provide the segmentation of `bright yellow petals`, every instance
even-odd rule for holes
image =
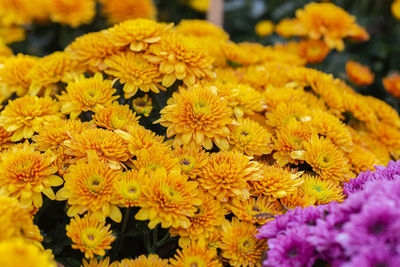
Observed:
[[[59,23],[68,25],[75,28],[82,24],[86,24],[90,23],[93,19],[95,15],[95,11],[96,0],[53,0],[48,2],[48,8],[50,15],[51,20]]]
[[[168,261],[167,259],[162,259],[156,254],[149,254],[148,256],[144,255],[141,255],[135,259],[124,259],[119,263],[117,262],[115,267],[167,267],[169,266]]]
[[[152,229],[160,223],[162,228],[176,227],[188,228],[191,224],[188,217],[193,217],[197,210],[195,205],[202,205],[202,200],[194,195],[193,194],[197,189],[198,183],[193,181],[188,181],[186,176],[180,175],[180,168],[175,168],[168,173],[164,168],[159,168],[150,174],[150,179],[147,180],[143,189],[143,200],[138,204],[141,208],[134,218],[140,220],[149,220],[148,228]]]
[[[0,114],[0,126],[4,128],[7,132],[12,132],[11,141],[19,141],[25,138],[27,139],[32,137],[34,133],[39,131],[43,127],[44,127],[49,123],[63,118],[63,114],[59,112],[60,108],[60,104],[48,97],[42,98],[34,96],[24,96],[8,102],[8,104]]]
[[[375,170],[374,166],[376,165],[380,165],[381,162],[380,162],[375,154],[371,151],[357,144],[358,145],[355,145],[352,151],[348,154],[349,162],[351,165],[351,169],[355,174],[359,174],[361,172],[365,172],[368,170]],[[384,162],[385,165],[388,162]]]
[[[373,84],[374,79],[374,75],[371,71],[369,67],[361,64],[355,61],[354,61],[349,60],[346,64],[346,71],[347,75],[351,81],[355,84],[360,86]]]
[[[270,112],[266,113],[266,117],[267,119],[266,123],[272,127],[278,128],[278,129],[285,125],[287,125],[292,118],[298,121],[304,122],[311,121],[310,110],[305,104],[298,102],[290,102],[288,103],[279,103],[276,109]]]
[[[282,198],[279,200],[281,204],[284,207],[288,209],[294,209],[297,207],[307,207],[315,204],[315,200],[316,202],[315,198],[309,195],[304,193],[301,191],[297,191],[287,195],[286,197]]]
[[[196,242],[192,241],[191,243],[186,246],[184,246],[182,250],[178,250],[177,253],[173,259],[170,259],[170,266],[175,267],[179,267],[196,266],[201,267],[205,266],[210,267],[223,267],[222,263],[218,260],[217,255],[217,250],[214,248],[210,248],[206,246],[204,242]]]
[[[229,39],[229,35],[221,28],[205,20],[200,20],[195,19],[191,20],[182,20],[175,28],[176,32],[185,35],[189,35],[197,37],[206,38],[211,38],[215,41],[219,40],[223,41],[227,41]]]
[[[120,179],[115,184],[115,189],[117,193],[117,196],[119,200],[119,207],[133,207],[138,206],[142,198],[142,194],[145,180],[149,177],[145,175],[144,170],[139,171],[135,170],[131,170],[121,174]]]
[[[229,132],[228,125],[232,123],[231,115],[232,111],[227,105],[227,103],[210,89],[206,87],[197,86],[186,89],[181,88],[179,92],[174,94],[168,101],[168,105],[161,110],[161,118],[157,122],[168,128],[167,131],[167,137],[175,136],[174,141],[174,145],[191,145],[202,146],[208,150],[212,148],[213,142],[221,149],[226,151],[229,147],[229,143],[227,139]]]
[[[110,230],[110,225],[105,226],[105,221],[101,221],[95,216],[86,214],[83,218],[76,216],[75,218],[71,219],[70,224],[66,226],[66,235],[73,241],[72,248],[77,249],[84,253],[86,258],[92,258],[96,255],[103,256],[105,255],[105,250],[111,249],[111,244],[115,239]]]
[[[276,165],[265,165],[263,168],[262,178],[258,180],[251,182],[251,194],[256,196],[263,195],[267,197],[271,201],[287,196],[290,192],[294,192],[299,188],[297,187],[303,183],[302,177],[301,179],[302,172],[296,172],[289,170],[291,169],[282,168]]]
[[[308,175],[303,175],[304,182],[299,188],[303,193],[311,198],[315,201],[314,205],[319,205],[326,204],[332,201],[341,202],[344,200],[345,196],[344,196],[342,187],[334,182],[330,180],[325,180],[320,178],[320,177]]]
[[[0,127],[0,152],[6,148],[7,148],[13,145],[13,141],[12,143],[11,140],[12,132],[8,132],[2,127]]]
[[[108,257],[105,258],[100,260],[98,260],[95,258],[90,258],[89,262],[88,260],[87,262],[86,259],[83,259],[81,267],[109,267],[110,265],[110,258]]]
[[[400,74],[396,73],[393,73],[387,76],[388,77],[383,78],[382,82],[386,91],[390,93],[392,95],[397,98],[400,98]]]
[[[150,63],[141,54],[137,54],[133,52],[128,52],[115,55],[104,61],[108,68],[104,72],[115,77],[124,85],[123,89],[125,93],[125,98],[129,98],[135,95],[139,88],[142,92],[147,92],[151,91],[157,93],[166,89],[158,83],[162,80],[160,71],[158,69],[158,65]]]
[[[318,63],[324,60],[329,53],[330,52],[330,48],[322,41],[318,40],[304,40],[300,42],[299,47],[299,53],[301,57],[307,60],[307,62],[312,63]]]
[[[56,199],[62,201],[67,199],[69,207],[67,215],[71,217],[88,212],[95,214],[98,220],[103,220],[107,217],[109,217],[116,222],[121,222],[122,214],[116,205],[117,201],[115,189],[115,185],[119,179],[120,172],[112,169],[107,166],[94,157],[87,163],[79,162],[75,165],[71,165],[68,172],[64,176],[65,183],[63,188],[58,191],[56,195]]]
[[[269,154],[272,150],[270,146],[271,140],[270,142],[271,133],[267,129],[256,122],[250,119],[246,118],[246,119],[238,119],[238,125],[231,126],[231,132],[230,136],[229,141],[232,147],[232,150],[239,151],[248,155],[258,155]]]
[[[153,172],[160,168],[164,169],[168,172],[172,170],[173,168],[177,167],[178,161],[173,155],[168,147],[156,146],[158,147],[152,147],[148,149],[143,149],[139,151],[135,154],[137,159],[133,162],[134,167],[139,170],[143,169],[147,173]],[[156,157],[157,154],[162,156]]]
[[[249,199],[249,187],[247,183],[251,181],[256,181],[262,179],[262,172],[260,164],[254,161],[252,161],[250,157],[244,155],[239,152],[223,152],[213,153],[210,155],[208,164],[203,169],[198,180],[202,188],[214,196],[220,201],[225,202],[237,198],[243,200]]]
[[[126,130],[128,125],[137,124],[139,119],[136,114],[132,112],[128,105],[119,105],[118,102],[113,102],[113,105],[108,105],[104,107],[102,106],[97,106],[95,109],[95,113],[92,118],[97,126],[105,128],[111,130],[118,130],[116,129]]]
[[[105,0],[100,0],[101,5],[101,12],[107,19],[110,24],[114,24],[131,19],[143,18],[148,19],[155,19],[156,17],[157,10],[152,0],[115,0],[111,1]]]
[[[239,84],[235,87],[238,91],[238,94],[233,98],[237,104],[234,108],[234,113],[237,118],[240,118],[244,115],[251,115],[256,112],[260,112],[264,111],[267,107],[263,98],[263,95],[250,86],[243,84]]]
[[[55,155],[49,152],[43,154],[34,150],[34,146],[27,143],[19,144],[0,154],[2,160],[0,164],[0,183],[1,191],[6,195],[17,198],[22,205],[27,206],[31,206],[32,205],[37,208],[41,207],[43,202],[42,193],[46,195],[49,199],[54,200],[55,196],[51,187],[62,185],[63,181],[60,177],[53,174],[58,170],[54,165]]]
[[[73,82],[68,83],[66,90],[59,98],[60,102],[62,103],[62,107],[61,111],[66,114],[70,114],[70,118],[73,119],[77,118],[81,112],[88,111],[95,111],[95,107],[103,107],[111,104],[113,100],[117,99],[119,97],[113,95],[116,91],[112,86],[112,82],[109,80],[103,80],[102,74],[96,73],[94,77],[86,78],[82,75]]]
[[[277,24],[275,29],[276,33],[285,38],[288,38],[292,36],[300,35],[300,36],[306,34],[305,30],[303,26],[298,20],[294,19],[283,18],[278,24]]]
[[[400,1],[398,0],[394,0],[391,5],[391,10],[392,14],[396,19],[400,20]]]
[[[174,147],[173,154],[176,158],[183,174],[187,175],[193,179],[199,176],[201,172],[201,168],[207,164],[208,160],[209,154],[199,147],[191,146],[185,145],[187,146]]]
[[[273,33],[274,31],[274,25],[272,21],[266,20],[265,20],[258,22],[255,26],[255,30],[256,34],[260,37],[265,37]]]
[[[142,115],[145,117],[148,117],[153,109],[151,97],[150,99],[147,94],[146,95],[142,97],[138,97],[132,100],[132,106],[133,110],[135,110],[137,114]]]
[[[222,251],[222,257],[228,261],[231,266],[239,267],[240,266],[248,266],[261,267],[263,254],[267,246],[266,240],[260,240],[255,237],[255,235],[257,232],[256,226],[250,223],[246,222],[240,222],[237,218],[233,218],[231,223],[223,227],[223,232],[220,247]]]

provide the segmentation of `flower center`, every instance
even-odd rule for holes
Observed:
[[[298,249],[295,247],[291,248],[287,253],[287,256],[290,258],[296,258],[298,254]]]

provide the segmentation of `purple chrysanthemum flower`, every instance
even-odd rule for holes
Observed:
[[[360,266],[365,267],[396,267],[400,266],[400,257],[384,244],[373,244],[373,246],[365,247],[363,251],[359,254],[353,257],[351,261],[342,264],[339,266],[346,267]]]

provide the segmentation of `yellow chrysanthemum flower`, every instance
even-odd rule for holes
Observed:
[[[359,174],[361,172],[366,172],[367,170],[371,170],[371,171],[375,169],[374,167],[375,165],[379,165],[381,163],[373,152],[365,148],[360,145],[356,144],[351,152],[347,156],[351,165],[351,169],[355,174]]]
[[[136,171],[138,170],[130,170],[122,173],[120,179],[115,184],[115,189],[117,193],[117,196],[119,200],[119,207],[134,207],[138,206],[142,198],[144,184],[146,179],[148,179],[147,175],[144,172],[144,170]]]
[[[69,207],[67,214],[68,216],[73,217],[79,214],[83,214],[87,211],[96,215],[99,220],[103,220],[107,217],[109,217],[116,222],[121,222],[122,215],[119,209],[116,205],[117,201],[114,185],[119,179],[120,172],[112,169],[105,165],[94,156],[89,159],[89,163],[78,162],[76,165],[71,165],[68,172],[64,176],[65,184],[56,194],[56,199],[62,201],[67,199]]]
[[[63,142],[66,147],[65,154],[73,156],[76,160],[83,159],[87,159],[90,151],[94,151],[102,162],[107,164],[110,168],[117,169],[121,168],[123,162],[127,161],[129,158],[128,148],[125,140],[117,134],[111,131],[102,129],[94,128],[96,129],[88,129],[83,131],[79,134],[75,133],[71,133],[71,139]]]
[[[143,189],[143,200],[138,204],[141,208],[136,215],[135,218],[139,220],[149,220],[148,227],[152,229],[161,222],[161,227],[166,228],[172,227],[177,228],[177,227],[188,228],[190,225],[190,221],[188,217],[193,217],[197,210],[195,205],[202,205],[202,200],[194,195],[193,194],[196,190],[198,183],[193,181],[188,181],[186,176],[180,175],[180,168],[175,168],[168,173],[164,168],[159,168],[150,174],[150,179],[147,180]]]
[[[259,22],[255,25],[255,31],[257,35],[261,37],[265,37],[273,33],[274,31],[274,25],[272,21],[268,20],[263,20]]]
[[[144,56],[151,62],[159,65],[159,69],[164,75],[161,83],[166,87],[170,87],[176,80],[183,80],[184,84],[188,86],[193,86],[199,79],[206,78],[212,78],[216,75],[211,71],[213,60],[206,52],[205,48],[198,42],[196,37],[186,36],[174,33],[170,33],[164,35],[161,39],[159,44],[154,44],[149,47],[149,53]]]
[[[289,169],[283,168],[276,165],[265,165],[263,168],[262,178],[256,181],[251,181],[251,193],[256,196],[263,195],[267,197],[270,201],[274,201],[278,198],[282,198],[288,195],[288,194],[297,190],[299,185],[303,184],[303,179],[301,178],[302,172],[296,172]]]
[[[8,102],[8,104],[0,114],[0,126],[4,128],[7,132],[12,132],[11,141],[19,141],[24,138],[28,139],[32,137],[34,133],[39,131],[43,127],[44,127],[49,123],[63,118],[63,114],[59,112],[60,108],[60,104],[48,97],[42,98],[35,96],[24,96]]]
[[[155,21],[147,19],[137,19],[133,20],[128,20],[118,24],[107,30],[107,35],[111,43],[115,46],[119,47],[124,48],[129,46],[130,50],[135,52],[139,52],[147,49],[150,44],[156,43],[161,40],[161,36],[173,26],[173,24],[169,24],[159,23]]]
[[[62,24],[66,24],[70,26],[75,28],[83,24],[90,23],[93,19],[96,12],[95,8],[96,2],[95,0],[52,0],[48,2],[47,7],[49,11],[51,20]]]
[[[270,146],[271,140],[270,142],[271,133],[267,129],[256,122],[248,118],[238,120],[238,125],[234,125],[230,127],[231,131],[229,141],[231,145],[231,149],[235,151],[240,151],[250,156],[254,155],[258,155],[269,154],[272,150]]]
[[[207,193],[201,193],[197,195],[202,201],[202,205],[196,205],[197,211],[192,217],[189,217],[190,222],[190,226],[187,228],[180,227],[176,228],[173,227],[168,230],[172,236],[179,236],[179,246],[183,247],[189,245],[191,241],[201,240],[202,241],[208,240],[212,231],[220,231],[219,227],[226,222],[225,216],[228,212],[222,207],[220,202],[211,195]]]
[[[169,266],[168,261],[168,259],[162,259],[156,254],[149,254],[148,256],[145,255],[141,255],[135,259],[126,259],[120,260],[122,261],[115,266],[116,267],[167,267]]]
[[[16,92],[18,96],[22,96],[26,94],[31,84],[31,81],[27,75],[30,70],[36,65],[37,59],[34,57],[26,55],[19,54],[16,56],[7,58],[0,69],[0,90],[2,95],[7,99],[12,93]]]
[[[134,155],[136,155],[136,159],[133,163],[134,168],[139,170],[144,169],[146,173],[154,172],[156,170],[160,168],[164,169],[168,172],[174,168],[178,166],[178,159],[174,157],[169,148],[167,147],[158,146],[156,147],[152,147],[147,149],[143,149],[139,151]],[[162,155],[162,157],[156,157],[157,154]]]
[[[9,267],[18,267],[22,266],[27,267],[55,267],[58,265],[52,260],[53,256],[47,251],[45,251],[39,247],[25,240],[17,238],[18,239],[12,239],[0,242],[0,266]]]
[[[304,182],[299,188],[302,192],[310,197],[315,201],[314,205],[319,205],[326,204],[332,201],[341,202],[344,200],[345,196],[344,196],[342,187],[334,182],[330,180],[324,180],[319,177],[310,175],[303,175]]]
[[[162,90],[167,90],[158,83],[162,81],[161,73],[158,69],[158,65],[150,63],[141,54],[137,54],[133,52],[126,52],[124,53],[116,54],[105,60],[105,64],[109,67],[105,71],[106,73],[115,77],[124,85],[123,89],[125,93],[125,98],[129,98],[135,95],[139,88],[143,92],[153,91],[152,92],[158,93]]]
[[[11,132],[6,131],[3,127],[0,127],[0,152],[5,149],[8,148],[14,144],[11,140],[11,137],[13,133]]]
[[[294,19],[284,18],[277,24],[275,29],[276,33],[285,38],[290,38],[288,37],[299,35],[301,36],[306,34],[306,32],[303,26],[298,20]]]
[[[400,20],[400,1],[398,0],[396,0],[392,2],[391,6],[391,10],[392,14],[396,19]]]
[[[400,98],[400,74],[396,73],[393,73],[387,76],[388,77],[383,78],[382,82],[386,91],[390,93],[392,95],[397,98]]]
[[[229,39],[229,35],[221,28],[205,20],[192,19],[194,20],[182,20],[175,28],[176,32],[185,35],[189,35],[197,37],[206,38],[213,38],[213,40],[217,40],[226,41]]]
[[[247,51],[246,47],[240,45],[233,42],[226,42],[221,44],[221,48],[223,55],[225,59],[232,67],[236,67],[245,66],[258,63],[260,60],[259,55],[255,55],[254,53],[247,53],[250,51]]]
[[[208,160],[209,154],[202,149],[198,147],[191,145],[193,146],[186,145],[188,146],[183,146],[175,147],[172,153],[176,157],[178,161],[178,165],[180,166],[182,173],[189,176],[191,179],[195,179],[201,172],[201,168],[207,164]]]
[[[368,104],[375,112],[378,118],[381,122],[387,123],[396,127],[400,127],[400,117],[398,113],[392,106],[381,100],[371,96],[369,96],[365,98],[365,99]]]
[[[243,200],[249,199],[249,189],[248,182],[260,180],[262,177],[262,172],[260,164],[250,159],[252,158],[237,152],[228,151],[230,152],[224,152],[212,153],[209,158],[208,164],[202,168],[202,172],[198,180],[202,188],[214,196],[220,201],[225,202],[237,198]]]
[[[255,225],[247,222],[240,222],[237,218],[233,218],[231,223],[225,226],[223,224],[223,232],[220,247],[222,251],[222,257],[226,259],[231,266],[239,267],[240,266],[248,266],[261,267],[262,263],[262,258],[263,254],[267,247],[266,240],[260,240],[255,237],[257,230]]]
[[[147,93],[146,95],[142,97],[138,97],[132,100],[132,107],[136,112],[136,113],[145,116],[143,117],[148,117],[150,114],[153,108],[152,103],[152,99],[148,97]]]
[[[110,24],[114,24],[131,19],[143,18],[148,19],[155,19],[156,17],[157,10],[152,0],[115,0],[111,1],[105,0],[100,0],[101,5],[101,12],[107,19]]]
[[[355,61],[351,61],[346,62],[346,73],[350,80],[351,81],[355,84],[360,86],[373,84],[374,79],[374,75],[368,66],[363,65]]]
[[[196,10],[196,11],[204,13],[209,9],[210,1],[211,0],[189,0],[188,5],[189,3],[189,6]]]
[[[53,186],[60,186],[64,181],[58,176],[54,175],[57,171],[57,167],[54,166],[55,155],[49,152],[43,153],[34,150],[34,146],[27,143],[17,145],[4,152],[0,155],[2,160],[0,164],[0,185],[2,193],[9,196],[17,198],[22,205],[27,206],[33,206],[39,209],[42,205],[42,193],[46,195],[49,199],[55,200],[55,195],[51,188]]]
[[[315,204],[315,198],[310,195],[306,194],[301,191],[296,191],[289,194],[285,197],[284,198],[280,198],[280,202],[283,207],[289,209],[294,209],[297,207],[307,207]]]
[[[311,110],[304,104],[300,102],[291,102],[285,103],[283,102],[278,105],[275,110],[267,113],[266,114],[267,121],[266,122],[269,126],[274,127],[278,129],[285,125],[287,125],[292,118],[296,119],[297,121],[306,122],[311,120],[311,115],[310,117]]]
[[[228,125],[232,123],[231,115],[233,111],[227,106],[227,102],[222,99],[208,87],[195,86],[188,89],[181,88],[179,92],[174,94],[168,101],[168,105],[161,110],[161,118],[156,122],[168,128],[167,135],[169,137],[176,135],[174,139],[174,145],[178,146],[184,144],[202,146],[207,149],[211,149],[214,143],[221,149],[226,151],[229,147],[229,143],[227,139],[229,132]]]
[[[83,259],[81,267],[109,267],[110,265],[110,258],[108,257],[105,258],[100,260],[98,260],[95,258],[90,258],[90,260],[88,261],[85,259]]]
[[[170,259],[170,266],[175,267],[197,266],[218,267],[223,267],[222,263],[218,259],[217,254],[217,250],[214,248],[210,248],[206,246],[204,242],[198,242],[192,241],[191,243],[183,247],[183,249],[177,251],[177,255]]]
[[[237,104],[234,108],[234,113],[237,118],[241,118],[244,115],[251,115],[256,112],[260,112],[264,111],[267,107],[263,98],[263,95],[250,86],[245,84],[237,84],[236,90],[238,90],[238,94],[234,98]]]
[[[73,249],[78,249],[85,254],[85,258],[91,258],[95,255],[104,256],[105,254],[105,250],[111,249],[111,244],[115,239],[110,230],[111,224],[105,225],[105,221],[101,221],[95,216],[86,214],[82,219],[78,216],[71,219],[70,223],[66,227],[66,235],[72,240],[73,244],[71,245]]]
[[[112,86],[112,80],[103,80],[103,77],[101,73],[96,73],[92,78],[86,78],[82,75],[73,82],[68,83],[66,90],[63,94],[59,96],[59,99],[62,104],[62,108],[61,111],[66,114],[70,114],[70,118],[73,119],[77,118],[81,112],[88,111],[95,111],[95,107],[103,107],[111,104],[118,96],[112,95],[117,91]]]
[[[104,107],[102,106],[98,106],[94,109],[95,113],[92,118],[97,126],[112,130],[120,129],[125,131],[128,125],[137,124],[139,119],[136,114],[132,112],[128,105],[121,105],[114,101],[112,105],[108,105]]]
[[[323,61],[329,53],[330,52],[330,48],[323,41],[319,40],[314,40],[310,39],[308,40],[304,40],[299,43],[299,50],[298,52],[301,57],[307,60],[307,62],[312,63],[318,63]]]

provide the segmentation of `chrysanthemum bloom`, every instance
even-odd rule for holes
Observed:
[[[310,63],[318,63],[324,60],[329,53],[330,52],[330,48],[325,44],[325,42],[318,40],[304,40],[299,43],[299,52],[300,56],[304,58]]]
[[[398,0],[396,0],[392,2],[391,6],[391,10],[392,14],[396,19],[400,20],[400,1]]]
[[[158,69],[158,65],[150,63],[140,54],[129,51],[124,53],[116,54],[105,60],[105,64],[107,65],[106,73],[118,79],[124,85],[123,89],[125,93],[125,98],[129,98],[135,95],[139,88],[142,92],[147,92],[151,91],[157,93],[166,89],[158,83],[162,81],[161,73]]]
[[[169,147],[157,146],[146,149],[142,149],[136,153],[135,152],[136,158],[132,163],[135,169],[144,169],[146,173],[154,172],[155,170],[160,168],[164,169],[168,172],[174,168],[178,166],[178,159],[173,156]],[[158,154],[160,156],[154,156]]]
[[[190,0],[188,3],[190,7],[196,10],[196,11],[205,13],[209,8],[210,2],[210,0]]]
[[[65,52],[74,60],[85,66],[89,70],[93,72],[103,71],[107,67],[104,63],[105,59],[117,53],[122,49],[113,45],[109,39],[107,34],[107,30],[103,30],[98,32],[88,33],[81,36],[77,38],[69,45],[65,48]]]
[[[28,78],[32,81],[28,94],[33,95],[43,94],[48,95],[53,94],[58,91],[57,83],[61,82],[67,82],[78,76],[84,70],[81,66],[77,66],[78,62],[71,59],[67,53],[63,52],[55,52],[38,60],[38,63],[34,66],[28,74]]]
[[[104,256],[105,254],[105,250],[111,249],[111,244],[115,239],[110,230],[110,223],[106,226],[104,221],[99,220],[96,216],[86,214],[82,219],[78,216],[71,219],[70,223],[66,227],[66,235],[71,239],[73,244],[71,245],[73,249],[78,249],[85,254],[85,258],[91,258],[95,255]]]
[[[302,172],[295,172],[290,170],[286,168],[282,168],[276,165],[265,165],[262,169],[262,178],[258,180],[251,182],[251,191],[252,195],[264,195],[268,197],[270,201],[287,196],[288,194],[297,190],[299,185],[303,184],[303,179],[301,178]]]
[[[113,0],[115,1],[100,0],[101,6],[102,4],[101,10],[102,14],[106,17],[108,22],[111,24],[119,23],[120,22],[131,19],[143,18],[148,19],[155,19],[157,10],[152,0]]]
[[[183,146],[175,147],[173,151],[172,150],[173,155],[177,158],[179,165],[183,174],[187,175],[193,179],[197,177],[201,172],[201,168],[205,166],[208,161],[209,153],[205,152],[203,149],[192,145],[192,146],[187,145]]]
[[[367,124],[367,126],[370,132],[373,139],[378,140],[379,140],[378,144],[375,141],[375,147],[380,143],[385,145],[391,155],[397,158],[400,156],[400,131],[396,128],[386,123],[370,123],[372,124]],[[371,150],[374,149],[370,147],[369,149]]]
[[[108,37],[111,43],[115,46],[123,48],[128,47],[135,52],[139,52],[147,49],[150,44],[156,43],[161,40],[161,36],[173,26],[172,24],[159,23],[155,21],[147,19],[136,19],[134,20],[128,20],[113,26],[113,27],[108,29],[107,32]]]
[[[379,164],[381,163],[375,155],[374,153],[360,145],[356,144],[353,149],[348,155],[349,162],[351,165],[351,169],[354,173],[359,174],[360,172],[364,172],[368,170],[374,170],[374,166]]]
[[[345,111],[351,113],[352,116],[358,120],[364,122],[370,123],[374,123],[378,121],[377,115],[376,114],[374,110],[369,106],[367,101],[365,97],[361,95],[346,93],[342,94],[342,99]]]
[[[212,38],[215,40],[227,41],[229,39],[229,35],[221,28],[205,20],[192,19],[194,20],[183,20],[175,27],[175,31],[184,35],[191,35],[196,37],[207,38]]]
[[[206,78],[212,78],[216,75],[211,71],[213,60],[213,58],[209,56],[203,46],[198,42],[196,38],[189,36],[185,36],[174,33],[164,34],[159,44],[154,44],[149,47],[149,53],[144,56],[151,62],[159,65],[159,70],[163,73],[162,86],[169,87],[177,80],[183,80],[184,84],[188,86],[193,86],[199,79]]]
[[[228,209],[232,211],[235,216],[242,221],[250,222],[250,223],[262,225],[274,218],[274,216],[281,213],[277,206],[274,202],[270,202],[268,197],[261,195],[256,198],[252,197],[245,201],[241,201],[237,199],[233,199],[232,204],[228,204]]]
[[[62,24],[66,24],[70,26],[75,28],[83,24],[90,23],[93,19],[95,15],[96,10],[95,9],[96,2],[93,0],[53,0],[49,2],[47,7],[49,11],[51,20]]]
[[[291,157],[298,159],[303,160],[312,167],[314,172],[321,176],[322,179],[328,179],[341,182],[342,181],[346,181],[352,176],[349,170],[350,166],[347,159],[342,151],[329,140],[323,137],[318,137],[317,135],[313,135],[310,140],[304,144],[305,150],[295,151],[291,153]]]
[[[201,240],[203,242],[209,239],[211,233],[215,231],[220,231],[219,227],[223,224],[227,222],[225,216],[228,212],[222,207],[221,203],[210,194],[201,192],[197,195],[202,201],[202,205],[196,205],[197,212],[191,217],[189,217],[190,222],[190,226],[187,228],[180,227],[176,228],[170,228],[169,231],[172,236],[179,236],[179,246],[183,247],[189,245],[191,241]]]
[[[243,115],[251,115],[257,112],[263,112],[266,108],[265,102],[263,98],[263,95],[250,86],[246,84],[237,84],[236,90],[238,90],[238,94],[234,98],[235,102],[238,104],[233,108],[235,116],[240,119]]]
[[[305,30],[303,26],[298,20],[294,19],[283,18],[276,26],[275,31],[275,32],[281,36],[285,38],[288,38],[292,36],[296,36],[300,35],[301,36],[306,34]]]
[[[32,241],[36,241],[41,242],[43,238],[40,233],[39,229],[33,222],[33,218],[30,212],[31,207],[25,207],[20,204],[17,199],[9,197],[4,196],[0,196],[0,234],[0,241],[2,241],[18,237],[22,237]]]
[[[22,96],[26,94],[31,84],[31,81],[27,75],[33,66],[35,66],[37,59],[34,57],[26,55],[18,54],[17,56],[11,57],[4,61],[2,68],[0,68],[0,88],[2,95],[8,98],[14,92],[16,92],[18,96]]]
[[[167,135],[169,137],[176,135],[173,142],[175,146],[190,144],[201,146],[207,149],[211,149],[214,143],[221,149],[226,151],[229,147],[229,143],[227,139],[230,132],[227,126],[232,124],[232,110],[228,107],[228,103],[207,87],[196,86],[186,89],[181,88],[178,93],[174,93],[168,101],[168,105],[161,110],[161,118],[156,122],[168,128]]]
[[[258,22],[255,27],[255,31],[257,35],[261,37],[265,37],[273,33],[274,31],[274,25],[272,21],[268,20],[263,20],[259,22]]]
[[[400,98],[400,74],[396,73],[393,73],[383,78],[382,82],[386,91],[387,91],[392,95],[397,98]]]
[[[232,67],[236,67],[245,66],[258,63],[260,60],[259,55],[257,55],[253,53],[249,53],[249,51],[246,51],[245,47],[242,46],[233,42],[226,42],[221,44],[221,47],[222,53],[225,59]]]
[[[248,266],[261,267],[261,259],[263,255],[263,251],[267,248],[267,244],[265,240],[260,240],[255,237],[255,235],[257,232],[256,226],[250,223],[246,222],[240,222],[237,218],[233,218],[231,223],[223,226],[223,232],[220,247],[222,251],[222,257],[229,261],[229,265],[237,267],[242,266]]]
[[[238,125],[231,126],[231,132],[230,136],[229,141],[232,147],[232,150],[239,151],[251,156],[254,155],[258,155],[269,154],[272,150],[270,146],[271,140],[270,141],[271,133],[267,129],[256,122],[248,118],[238,120]]]
[[[266,113],[266,117],[267,119],[266,123],[271,126],[279,129],[283,126],[288,124],[291,118],[295,118],[298,121],[305,122],[310,121],[311,117],[310,115],[311,111],[306,105],[300,102],[290,102],[286,103],[280,103],[275,109],[270,112]]]
[[[369,97],[364,98],[369,105],[375,112],[379,120],[383,122],[394,126],[398,128],[400,127],[400,117],[398,113],[392,106],[381,100],[371,96],[367,96]]]
[[[349,60],[346,64],[346,71],[347,75],[351,81],[355,84],[360,86],[373,84],[374,79],[374,75],[371,71],[369,67],[361,64],[355,61]]]
[[[89,159],[89,163],[78,162],[76,165],[71,165],[68,172],[64,176],[64,187],[59,190],[56,195],[56,199],[62,201],[67,199],[69,207],[67,215],[71,217],[88,212],[95,214],[99,220],[103,220],[107,217],[109,217],[116,222],[121,222],[122,215],[116,204],[117,200],[115,189],[115,184],[119,179],[120,172],[112,169],[100,161],[94,156],[94,155]]]
[[[119,97],[112,95],[117,91],[112,86],[112,80],[103,80],[103,77],[101,73],[96,73],[94,77],[86,78],[82,75],[73,82],[68,83],[66,90],[59,98],[60,102],[62,103],[62,107],[61,111],[66,114],[70,114],[70,118],[73,119],[77,118],[81,112],[86,111],[94,111],[96,107],[103,107],[111,104],[113,100],[117,99]]]
[[[24,138],[28,139],[32,137],[34,133],[39,131],[43,127],[44,127],[49,123],[63,118],[63,114],[59,112],[60,108],[60,104],[48,97],[42,98],[35,96],[24,96],[8,102],[8,104],[0,114],[0,126],[4,128],[7,132],[12,132],[11,141],[19,141]]]
[[[129,158],[127,143],[124,139],[114,132],[107,130],[95,128],[96,129],[88,129],[78,134],[71,133],[71,139],[63,142],[66,147],[65,154],[73,156],[78,160],[81,159],[87,159],[89,151],[94,151],[102,162],[114,169],[120,169],[122,162],[127,161]]]
[[[282,205],[288,209],[294,209],[297,207],[307,207],[311,205],[314,205],[316,199],[300,191],[296,191],[289,194],[285,197],[279,200],[281,204]]]
[[[94,109],[95,113],[92,118],[97,126],[112,130],[120,129],[125,131],[128,125],[137,124],[139,119],[136,114],[132,112],[128,105],[121,105],[117,102],[113,102],[112,105],[102,106],[98,106]]]
[[[115,184],[115,189],[117,193],[117,197],[119,200],[119,207],[133,207],[138,206],[141,200],[142,196],[143,189],[145,181],[148,178],[144,171],[144,170],[131,170],[122,173],[119,180]]]
[[[198,180],[203,189],[216,197],[219,201],[226,202],[232,199],[239,198],[237,199],[245,200],[249,198],[249,187],[247,183],[251,181],[256,181],[262,179],[262,170],[260,164],[250,159],[252,158],[237,152],[228,151],[230,152],[223,152],[213,153],[210,155],[208,164],[202,168],[202,172],[199,177]]]
[[[197,189],[198,183],[193,181],[188,181],[186,176],[180,175],[180,168],[175,168],[168,173],[164,168],[159,168],[150,174],[150,179],[148,179],[143,188],[143,198],[139,205],[141,208],[134,218],[140,220],[149,220],[148,228],[152,229],[161,222],[161,227],[166,228],[172,227],[176,228],[179,227],[188,228],[190,225],[190,221],[188,217],[193,217],[197,210],[195,205],[202,205],[202,200],[193,194]]]
[[[39,266],[44,267],[57,267],[56,263],[53,261],[51,253],[42,249],[38,246],[27,241],[23,239],[16,238],[0,242],[0,266],[15,267],[25,266],[26,267],[35,267]]]
[[[55,198],[54,193],[51,188],[53,186],[59,186],[64,182],[59,176],[53,175],[56,173],[57,169],[54,165],[55,154],[49,152],[43,153],[34,150],[34,146],[27,143],[19,144],[2,153],[1,155],[0,172],[0,185],[2,193],[9,196],[17,198],[23,206],[33,206],[39,209],[42,205],[42,193],[52,200]]]
[[[0,152],[6,148],[7,148],[13,145],[14,144],[11,140],[12,132],[8,132],[2,127],[0,127]]]
[[[148,97],[147,93],[145,96],[141,97],[134,98],[132,101],[132,107],[136,112],[136,113],[144,116],[147,117],[149,116],[153,108],[152,103],[152,99]]]
[[[162,259],[156,254],[149,254],[148,256],[145,255],[141,255],[135,259],[124,259],[116,266],[126,267],[124,266],[131,267],[167,267],[169,266],[168,261],[168,259]]]
[[[105,258],[100,260],[98,260],[95,258],[90,258],[90,260],[88,261],[85,259],[83,259],[82,264],[83,267],[109,267],[110,265],[110,258],[108,257]]]
[[[299,190],[300,190],[315,200],[315,205],[319,205],[326,204],[332,201],[341,202],[344,200],[344,196],[342,187],[334,182],[330,180],[324,180],[319,177],[310,175],[303,175],[304,183],[300,185]]]
[[[198,242],[192,241],[189,245],[184,246],[182,250],[178,250],[176,255],[170,259],[170,266],[176,267],[197,266],[218,267],[222,267],[222,263],[218,259],[217,254],[217,250],[214,248],[208,248],[204,242]]]
[[[16,26],[10,26],[8,27],[2,27],[0,31],[0,36],[5,44],[10,44],[14,42],[17,42],[25,40],[26,36],[26,31],[24,28]]]

